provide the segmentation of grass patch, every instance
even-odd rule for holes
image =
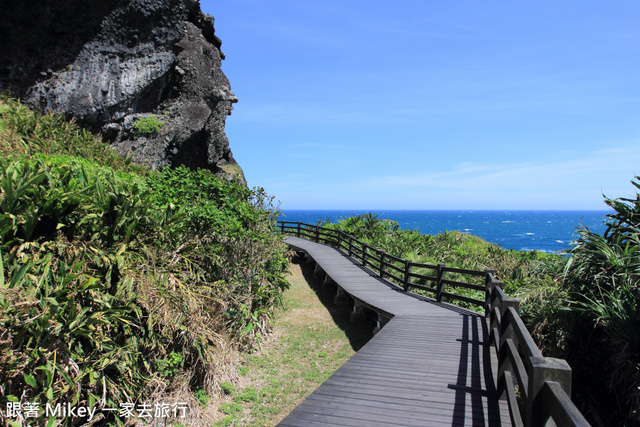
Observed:
[[[226,381],[222,383],[221,382],[220,387],[222,391],[225,395],[232,395],[234,392],[234,388],[232,384],[230,382]]]
[[[259,400],[258,394],[254,386],[249,386],[241,393],[240,393],[233,398],[237,402],[255,402]]]
[[[208,404],[210,402],[211,398],[205,390],[201,389],[200,389],[193,393],[195,398],[198,401],[201,407],[205,408]]]
[[[243,408],[239,403],[233,402],[231,403],[222,403],[220,406],[221,411],[226,414],[230,415],[231,414],[236,414],[240,412],[242,412]]]

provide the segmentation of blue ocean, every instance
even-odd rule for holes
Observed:
[[[573,241],[577,239],[576,227],[586,226],[593,231],[601,234],[606,230],[605,215],[613,211],[534,211],[516,210],[512,211],[452,210],[436,210],[432,211],[416,210],[381,210],[377,211],[357,210],[284,210],[278,220],[299,221],[312,224],[327,220],[334,222],[347,217],[372,212],[377,213],[378,217],[397,221],[401,229],[411,230],[415,229],[424,234],[433,234],[455,230],[475,235],[504,248],[525,251],[535,250],[547,252],[556,252],[571,249]]]

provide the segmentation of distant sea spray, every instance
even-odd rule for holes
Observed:
[[[284,210],[278,220],[294,221],[315,224],[319,221],[329,221],[334,222],[352,216],[374,212],[381,218],[397,221],[402,229],[411,230],[415,229],[424,234],[433,234],[455,230],[475,235],[504,248],[526,251],[532,250],[555,252],[570,249],[573,241],[577,239],[576,226],[587,226],[594,232],[603,233],[606,228],[604,216],[612,211],[590,211],[566,210],[560,211],[542,210],[538,211],[526,210],[501,211],[497,210],[435,210],[431,211],[421,210]]]

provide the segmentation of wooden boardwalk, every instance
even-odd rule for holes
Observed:
[[[334,281],[355,300],[391,319],[384,328],[282,421],[280,426],[511,426],[506,401],[498,400],[495,386],[497,361],[493,348],[488,341],[488,330],[484,315],[402,292],[399,288],[379,279],[334,248],[288,235],[285,240],[292,248],[306,252],[324,271]]]

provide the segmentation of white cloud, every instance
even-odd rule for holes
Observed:
[[[524,162],[516,164],[481,164],[462,162],[448,170],[408,174],[389,175],[347,181],[337,180],[309,180],[306,185],[299,185],[301,181],[287,180],[269,187],[276,190],[286,209],[302,207],[317,208],[401,209],[605,209],[602,193],[610,197],[628,197],[634,194],[634,188],[629,182],[640,170],[640,152],[635,145],[587,152],[576,158],[560,158],[549,163],[537,162]]]

